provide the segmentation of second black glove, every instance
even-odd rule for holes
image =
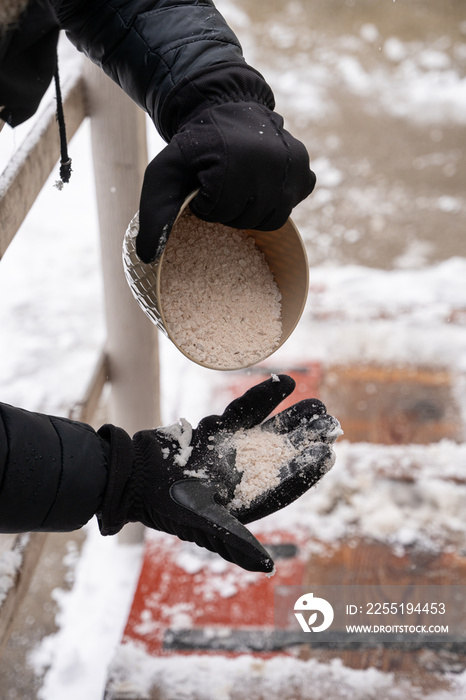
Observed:
[[[170,142],[147,167],[140,200],[140,228],[136,245],[138,256],[146,263],[161,255],[181,205],[190,192],[200,190],[189,206],[199,218],[241,229],[277,230],[285,223],[293,208],[313,190],[316,177],[309,167],[309,157],[304,145],[284,129],[282,117],[270,108],[274,98],[263,78],[249,68],[234,66],[215,70],[191,80],[170,99],[177,109],[166,109],[175,125]],[[257,87],[257,92],[270,93],[268,101],[264,95],[256,99],[250,94],[241,94],[240,85],[246,93],[244,74],[248,81],[248,88]],[[218,85],[217,94],[212,95]]]

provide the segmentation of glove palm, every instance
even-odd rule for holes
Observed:
[[[113,447],[108,486],[100,518],[102,534],[115,534],[126,522],[139,521],[152,528],[165,531],[209,549],[246,569],[270,572],[274,563],[265,549],[244,525],[286,506],[312,486],[333,465],[334,457],[331,445],[338,435],[338,421],[326,414],[324,405],[316,400],[302,401],[264,422],[266,418],[294,388],[294,380],[282,374],[278,381],[271,379],[258,385],[230,404],[221,416],[210,416],[203,419],[193,432],[185,423],[185,430],[171,428],[137,432],[132,440],[123,431],[113,426],[105,426],[99,432]],[[286,438],[291,450],[289,459],[281,465],[276,482],[247,504],[239,507],[235,504],[235,491],[243,476],[237,465],[238,448],[234,443],[235,436],[249,431],[258,431],[259,435],[281,436]]]

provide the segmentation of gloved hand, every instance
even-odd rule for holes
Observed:
[[[263,423],[265,419],[295,387],[295,381],[286,375],[280,375],[255,386],[230,404],[221,416],[212,415],[203,419],[194,431],[186,422],[167,428],[137,432],[132,439],[122,430],[113,426],[103,426],[98,434],[111,444],[111,456],[106,490],[102,507],[98,517],[102,534],[115,534],[128,522],[139,521],[149,527],[176,535],[181,539],[195,542],[246,569],[268,572],[273,571],[273,562],[269,554],[243,524],[255,520],[286,506],[317,482],[333,464],[334,456],[331,445],[339,435],[339,422],[327,414],[324,405],[316,399],[304,400]],[[273,481],[265,484],[256,498],[244,504],[235,501],[236,486],[243,480],[236,460],[242,447],[234,441],[245,434],[253,444],[257,433],[260,441],[263,436],[285,442],[288,448]]]
[[[273,111],[274,98],[262,76],[248,67],[229,66],[211,69],[179,86],[167,100],[162,111],[162,124],[158,127],[170,142],[147,167],[141,194],[139,217],[140,227],[136,242],[136,253],[146,264],[161,255],[181,205],[189,194],[200,189],[190,204],[193,212],[201,219],[243,229],[276,230],[285,223],[293,207],[310,194],[315,184],[315,176],[309,167],[309,157],[304,145],[284,129],[282,116]]]

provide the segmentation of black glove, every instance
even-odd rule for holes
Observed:
[[[167,428],[137,432],[132,439],[121,429],[108,425],[99,430],[99,435],[111,444],[111,456],[107,486],[101,511],[98,515],[102,535],[115,534],[128,522],[140,521],[146,526],[173,534],[184,540],[193,541],[246,569],[268,572],[273,571],[273,562],[268,553],[243,524],[262,517],[288,505],[316,482],[333,465],[334,457],[331,445],[339,434],[339,423],[332,417],[327,415],[323,404],[315,399],[302,401],[265,422],[261,423],[295,387],[292,377],[281,375],[256,386],[231,403],[222,415],[205,417],[193,431],[187,423]],[[280,471],[278,483],[245,507],[233,507],[236,486],[242,478],[235,464],[235,450],[230,440],[243,432],[255,429],[288,437],[293,455]]]
[[[309,168],[309,158],[305,146],[284,129],[282,116],[273,111],[274,101],[269,87],[258,73],[249,67],[232,65],[205,71],[177,86],[167,98],[162,111],[160,129],[170,143],[147,167],[141,195],[139,216],[140,226],[136,244],[137,255],[147,264],[162,253],[180,207],[188,195],[199,188],[198,193],[190,204],[192,211],[201,219],[243,229],[276,230],[285,223],[293,207],[310,194],[315,184],[315,175]]]

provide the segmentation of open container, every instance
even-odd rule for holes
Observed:
[[[154,262],[145,265],[136,254],[136,239],[139,229],[139,216],[137,212],[130,223],[124,238],[123,247],[123,264],[125,275],[131,290],[139,305],[150,319],[174,344],[188,359],[204,367],[220,370],[234,370],[243,369],[267,358],[283,345],[290,336],[300,319],[304,309],[307,297],[309,284],[309,267],[304,242],[290,217],[282,228],[274,231],[245,230],[246,233],[254,238],[257,248],[262,252],[271,270],[282,297],[281,302],[282,332],[278,343],[270,352],[251,363],[228,367],[221,367],[204,363],[193,357],[178,344],[170,332],[160,292],[160,281],[165,252]],[[189,203],[197,192],[193,192],[183,204],[173,227],[173,231],[182,217],[194,216],[189,207]]]

